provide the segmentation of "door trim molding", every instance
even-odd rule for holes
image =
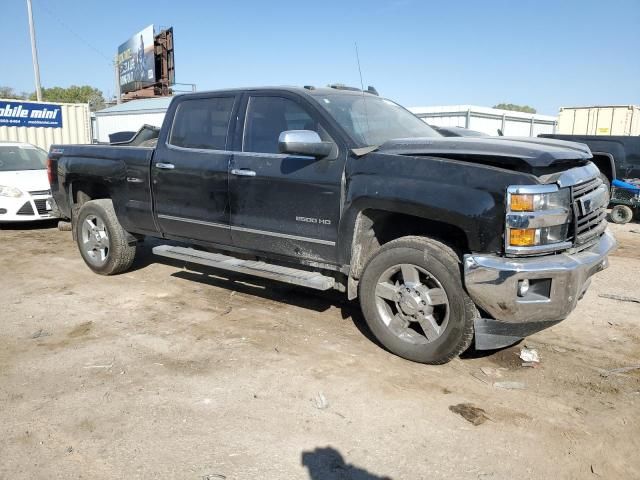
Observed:
[[[232,231],[237,231],[256,234],[259,234],[276,237],[309,242],[332,246],[336,246],[336,242],[332,241],[319,239],[308,237],[299,236],[274,232],[254,229],[242,227],[231,226]]]
[[[211,227],[231,229],[232,231],[236,231],[276,237],[321,244],[331,246],[335,246],[337,242],[326,240],[313,238],[268,231],[254,229],[227,225],[217,223],[167,215],[162,214],[158,214],[157,217],[165,220],[178,221],[197,224]]]
[[[229,225],[222,224],[192,219],[161,214],[158,214],[157,217],[162,219],[196,224],[214,227],[220,228],[224,228],[229,229]]]

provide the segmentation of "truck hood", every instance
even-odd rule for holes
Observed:
[[[588,146],[578,143],[532,137],[445,137],[441,138],[415,138],[391,140],[380,146],[377,150],[382,153],[411,156],[430,156],[490,165],[503,168],[534,173],[556,167],[568,168],[586,163],[592,156]]]

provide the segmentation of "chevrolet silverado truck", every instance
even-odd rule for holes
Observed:
[[[533,138],[444,138],[400,105],[366,91],[308,87],[292,88],[254,88],[179,95],[170,104],[155,147],[54,145],[49,152],[48,171],[57,209],[72,222],[74,239],[87,266],[98,274],[111,275],[126,271],[134,260],[137,244],[147,236],[168,240],[152,249],[155,254],[177,260],[195,269],[212,268],[257,276],[320,290],[338,289],[359,302],[369,328],[385,349],[409,360],[434,364],[445,363],[466,350],[475,338],[476,349],[504,347],[566,318],[587,289],[591,276],[607,266],[607,255],[616,245],[604,219],[608,195],[586,145]]]

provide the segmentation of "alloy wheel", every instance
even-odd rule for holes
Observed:
[[[84,251],[88,260],[93,264],[97,266],[102,266],[107,262],[110,250],[109,234],[104,222],[97,215],[87,215],[82,224],[81,229],[81,238]]]
[[[425,344],[433,342],[442,335],[448,324],[450,311],[449,300],[441,283],[429,272],[423,268],[412,264],[400,264],[387,269],[380,277],[376,286],[375,296],[378,313],[389,330],[402,340],[415,344]]]

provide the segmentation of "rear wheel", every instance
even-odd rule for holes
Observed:
[[[418,362],[436,364],[446,363],[468,348],[473,338],[473,321],[478,312],[462,286],[459,257],[447,246],[434,240],[422,237],[404,237],[386,244],[371,258],[366,266],[359,285],[361,307],[367,323],[378,340],[390,351],[404,358]]]
[[[633,219],[633,210],[629,206],[625,205],[617,205],[612,208],[610,216],[612,222],[618,224],[625,224],[629,222]]]
[[[104,275],[112,275],[128,270],[133,262],[137,246],[128,244],[127,233],[118,222],[111,199],[101,199],[85,202],[78,212],[77,219],[74,219],[76,240],[81,254],[85,262],[94,272]]]

